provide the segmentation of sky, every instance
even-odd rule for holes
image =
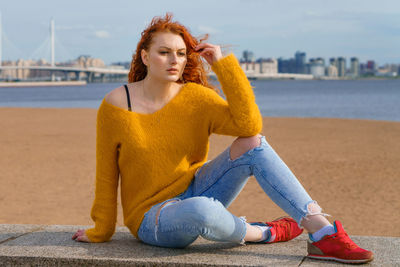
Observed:
[[[351,57],[358,57],[360,61],[374,60],[380,65],[387,63],[400,64],[400,0],[339,0],[333,1],[311,0],[204,0],[200,1],[184,0],[112,0],[67,0],[0,0],[0,6],[2,29],[2,60],[33,59],[45,58],[50,62],[50,36],[49,31],[51,17],[55,22],[55,58],[57,62],[74,59],[81,55],[87,55],[103,59],[106,64],[130,61],[142,32],[154,16],[163,16],[167,12],[173,13],[175,20],[183,24],[197,37],[209,34],[208,42],[222,46],[224,54],[233,53],[240,59],[244,50],[251,50],[256,58],[292,58],[297,50],[306,52],[308,60],[314,57],[326,58],[344,56],[349,63]]]

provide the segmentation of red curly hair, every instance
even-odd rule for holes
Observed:
[[[204,38],[199,40],[191,35],[188,29],[178,22],[172,20],[172,13],[166,13],[165,17],[154,17],[149,25],[141,34],[141,38],[137,46],[136,53],[133,54],[128,79],[129,83],[142,80],[146,77],[147,73],[146,65],[142,62],[141,53],[141,49],[148,51],[152,42],[154,35],[159,32],[169,32],[180,35],[185,43],[186,47],[187,61],[185,68],[182,75],[182,80],[178,80],[177,83],[190,82],[197,83],[219,92],[218,89],[209,83],[206,71],[199,53],[194,50],[194,47],[209,37],[207,33]]]

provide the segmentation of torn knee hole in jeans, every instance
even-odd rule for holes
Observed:
[[[161,212],[161,210],[167,206],[168,206],[174,203],[180,201],[178,200],[170,200],[166,202],[159,207],[157,213],[156,212],[155,223],[155,233],[154,231],[155,236],[155,240],[158,241],[157,235],[158,231],[159,216]]]
[[[240,155],[235,155],[232,159],[232,144],[229,148],[229,161],[235,161],[242,157],[246,154],[250,154],[254,152],[251,151],[258,150],[263,150],[263,142],[262,140],[264,136],[259,134],[257,135],[259,144],[254,144],[250,146],[247,150],[242,153],[238,154]],[[246,138],[248,137],[244,137],[242,138]]]
[[[264,149],[262,148],[263,144],[263,140],[262,140],[264,136],[263,135],[259,135],[259,144],[253,149],[258,150],[260,150]]]

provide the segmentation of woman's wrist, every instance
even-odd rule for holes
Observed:
[[[235,55],[232,53],[222,57],[218,60],[214,62],[211,66],[212,70],[217,74],[219,69],[224,68],[224,66],[229,66],[238,64]]]

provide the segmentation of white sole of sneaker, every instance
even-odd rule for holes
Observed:
[[[369,259],[357,260],[350,260],[342,259],[334,257],[325,256],[317,255],[307,255],[308,258],[316,259],[321,260],[335,261],[343,263],[350,263],[359,264],[369,262],[373,260],[374,259],[373,257]]]

